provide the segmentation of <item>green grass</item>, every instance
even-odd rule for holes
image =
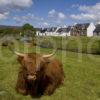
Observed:
[[[83,36],[85,37],[81,36],[83,37],[37,37],[37,42],[38,40],[37,44],[40,45],[44,46],[44,47],[48,45],[49,48],[52,48],[52,44],[53,46],[55,43],[57,48],[62,50],[63,49],[64,50],[76,52],[89,53],[96,54],[100,54],[100,37],[88,37],[90,38]]]
[[[62,86],[58,89],[55,92],[52,96],[44,96],[39,99],[40,100],[100,100],[100,56],[98,55],[91,55],[93,56],[91,59],[91,56],[86,54],[82,54],[72,52],[62,51],[59,50],[54,57],[58,58],[63,64],[65,75],[66,75],[64,85]],[[0,59],[0,100],[39,100],[37,99],[33,99],[29,96],[23,96],[19,94],[16,93],[15,89],[18,72],[19,66],[20,66],[18,62],[16,60],[16,56],[13,55],[7,48],[3,48],[2,51],[3,51],[2,53],[5,58],[3,60],[1,56]],[[41,53],[49,53],[53,50],[49,49],[42,49],[36,48],[38,49],[33,48],[34,50],[35,51],[39,52],[39,49]],[[11,59],[12,55],[14,57]],[[94,57],[96,58],[93,58]]]

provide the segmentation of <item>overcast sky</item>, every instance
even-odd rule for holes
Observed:
[[[100,21],[100,0],[0,0],[0,24],[3,25],[23,25],[25,23],[29,23],[36,27],[44,27],[55,26],[60,25],[58,26],[65,25],[69,25],[77,23],[94,22]]]

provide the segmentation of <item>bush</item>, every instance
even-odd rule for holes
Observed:
[[[8,47],[6,46],[13,45],[13,42],[6,40],[7,41],[3,41],[1,44],[1,46]]]

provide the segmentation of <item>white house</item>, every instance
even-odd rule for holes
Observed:
[[[57,35],[60,36],[70,36],[71,34],[70,35],[71,31],[71,27],[70,26],[68,27],[59,28],[56,32]]]
[[[95,25],[92,23],[84,23],[80,24],[75,24],[71,30],[71,35],[74,36],[85,36],[89,37],[93,36],[93,33],[95,29]]]
[[[72,28],[68,27],[59,27],[55,28],[52,28],[48,30],[47,28],[46,35],[49,36],[63,36],[61,37],[66,36],[70,36],[70,29]]]
[[[36,36],[45,36],[46,35],[46,31],[48,31],[44,28],[45,29],[39,28],[35,29],[38,30],[36,32]]]
[[[47,28],[46,35],[47,36],[55,36],[56,34],[55,35],[57,28],[58,27],[53,27],[51,28]]]
[[[75,24],[74,26],[62,27],[54,27],[41,29],[37,31],[37,36],[60,36],[64,37],[65,36],[85,36],[90,37],[94,35],[94,30],[96,29],[96,25],[95,27],[94,23],[84,23],[82,24]]]
[[[95,27],[94,23],[90,23],[90,24],[87,29],[87,37],[89,37],[93,36],[94,31],[96,27]]]
[[[100,23],[98,24],[97,24],[95,29],[94,32],[94,36],[100,36]]]

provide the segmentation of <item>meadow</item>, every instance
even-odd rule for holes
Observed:
[[[3,47],[0,52],[0,90],[0,100],[100,100],[100,55],[84,54],[62,50],[58,50],[56,53],[55,57],[61,61],[62,61],[65,74],[65,78],[64,85],[57,89],[53,95],[51,96],[44,96],[40,98],[37,99],[37,98],[32,99],[30,96],[23,96],[17,93],[16,93],[15,89],[16,83],[19,67],[20,66],[16,59],[18,57],[12,53],[7,47]],[[42,53],[44,54],[45,53],[47,54],[51,52],[53,50],[51,49],[37,47],[33,47],[31,51]],[[23,52],[23,46],[20,51],[22,50]]]
[[[96,54],[100,54],[100,39],[99,35],[98,37],[94,36],[96,37],[92,37],[78,36],[80,37],[76,36],[78,37],[74,36],[70,36],[72,37],[37,37],[37,44],[43,47],[52,48],[56,45],[56,49],[57,48],[61,50],[71,51],[74,52],[87,53]]]

